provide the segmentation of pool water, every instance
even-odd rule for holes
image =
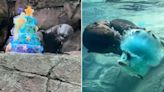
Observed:
[[[139,79],[128,74],[119,67],[116,62],[120,57],[120,56],[112,53],[104,54],[92,53],[88,53],[86,48],[83,45],[83,92],[164,92],[164,73],[162,69],[163,69],[164,64],[163,63],[159,66],[152,69],[144,79]],[[164,39],[164,2],[163,0],[159,1],[155,0],[123,0],[119,0],[119,2],[106,2],[103,0],[97,0],[95,3],[94,0],[84,0],[83,3],[82,13],[83,25],[83,30],[87,25],[96,21],[103,20],[121,19],[125,19],[130,21],[134,23],[138,26],[147,28],[146,29],[146,30],[150,30],[159,37],[159,38]]]

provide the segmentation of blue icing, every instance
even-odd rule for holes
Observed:
[[[128,65],[127,67],[130,67],[127,69],[131,69],[134,72],[143,76],[146,74],[151,66],[155,66],[159,65],[161,58],[162,54],[162,50],[160,42],[158,38],[153,36],[154,35],[143,30],[131,30],[127,32],[123,38],[123,40],[121,42],[121,48],[123,52],[122,56],[120,61],[121,61]]]
[[[26,24],[35,25],[36,27],[37,22],[36,18],[35,18],[31,16],[25,16],[26,21],[27,19]]]
[[[14,39],[13,37],[10,37],[11,49],[12,47],[11,51],[15,52],[30,53],[41,53],[43,51],[43,47],[42,47],[37,34],[36,33],[36,26],[37,22],[36,18],[35,18],[31,16],[25,16],[24,19],[25,17],[26,21],[21,27],[19,30],[18,35],[18,39]],[[13,31],[15,31],[14,29]]]

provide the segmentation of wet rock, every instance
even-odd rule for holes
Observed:
[[[121,68],[120,67],[120,71],[119,76],[118,75],[115,85],[116,83],[116,91],[114,92],[132,92],[135,88],[137,84],[142,80],[140,79],[135,77],[128,74],[127,71],[126,71]]]
[[[83,80],[83,90],[87,91],[88,92],[133,92],[134,89],[140,80],[141,79],[138,79],[129,75],[124,71],[122,71],[122,69],[118,67],[115,67],[111,66],[108,70],[107,66],[104,70],[106,72],[102,73],[99,73],[99,77],[100,76],[98,79],[90,80],[92,79]],[[135,92],[139,92],[141,91],[137,91]]]
[[[85,68],[86,70],[83,71],[85,72],[89,70],[93,70],[92,71],[88,71],[90,72],[85,74],[84,72],[85,76],[82,77],[85,78],[88,80],[94,80],[98,78],[99,78],[99,76],[103,70],[104,68],[102,66],[98,66],[98,64],[92,64],[91,67]],[[91,61],[90,60],[90,62],[91,62]],[[84,67],[85,67],[85,66],[84,65]]]
[[[97,58],[92,60],[92,61],[88,58],[87,60],[90,60],[90,63],[93,63],[88,65],[87,66],[86,59],[83,64],[83,67],[85,67],[85,69],[83,69],[88,71],[83,71],[85,75],[82,76],[85,76],[83,80],[83,90],[85,90],[87,92],[132,92],[132,91],[136,86],[140,80],[140,79],[137,78],[129,75],[127,72],[120,67],[118,65],[115,60],[109,59],[108,58],[108,62],[112,63],[110,65],[98,63],[95,62],[99,61],[100,62],[99,58],[98,60]],[[119,59],[120,58],[116,55],[110,55],[107,57],[111,57]],[[103,57],[103,60],[100,61],[103,62],[107,58]],[[93,56],[96,57],[98,56]],[[93,77],[94,75],[94,79]]]
[[[163,60],[164,60],[163,58],[162,61],[160,65],[151,69],[147,75],[142,79],[137,78],[128,74],[127,71],[120,67],[116,65],[110,66],[109,67],[103,66],[99,64],[96,65],[95,63],[96,59],[93,61],[89,61],[93,63],[86,66],[86,63],[84,63],[83,67],[89,71],[85,71],[85,73],[91,74],[89,75],[85,74],[85,79],[83,79],[83,90],[87,92],[163,92],[164,88],[164,75],[163,68],[164,64]],[[97,69],[95,67],[100,68],[104,68],[101,73],[100,73],[97,75],[94,74],[96,73],[93,73],[94,76],[99,76],[101,77],[97,77],[90,79],[87,77],[92,75],[92,72],[97,72],[95,71],[99,72],[99,70],[95,70]],[[119,58],[118,56],[117,58]],[[113,60],[112,62],[114,62]],[[93,65],[94,63],[94,66]]]
[[[102,68],[101,66],[97,66],[96,64],[96,69],[93,67],[92,67],[95,62],[94,63],[95,59],[94,55],[91,54],[90,56],[90,54],[88,55],[85,54],[84,56],[85,50],[83,47],[83,52],[82,56],[83,54],[82,60],[83,58],[83,64],[82,62],[83,69],[82,67],[83,71],[83,75],[82,78],[86,80],[88,79],[92,79],[98,76],[94,76],[97,74],[92,73],[88,73],[93,71],[91,70],[96,70]],[[91,57],[93,58],[88,58]],[[88,71],[89,70],[91,71]],[[92,77],[92,75],[93,75],[93,76]]]
[[[86,92],[118,92],[116,91],[115,91],[115,87],[111,86],[106,87],[100,86],[99,81],[100,80],[87,80],[87,82],[85,81],[83,81],[83,91]]]
[[[120,72],[120,68],[119,67],[111,66],[110,68],[105,70],[104,72],[100,77],[100,81],[101,85],[107,86],[108,84],[108,86],[111,85],[115,85],[116,87],[116,82]]]
[[[141,80],[134,91],[131,92],[163,92],[164,90],[164,74],[163,70],[164,62],[163,63],[164,59],[162,59],[162,61],[160,65],[156,67],[151,69],[147,75],[146,75],[142,81]]]

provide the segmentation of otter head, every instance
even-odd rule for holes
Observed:
[[[67,40],[69,36],[73,34],[73,29],[70,25],[66,24],[60,24],[58,28],[57,29],[57,40],[62,41],[63,42]]]

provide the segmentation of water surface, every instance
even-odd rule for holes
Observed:
[[[150,30],[162,39],[164,39],[164,1],[156,0],[118,0],[118,2],[106,2],[103,0],[84,0],[83,5],[83,30],[88,24],[101,20],[110,20],[119,18],[120,19],[126,19],[133,22],[134,23],[139,26],[144,27],[148,30]],[[120,70],[122,69],[117,65],[116,61],[121,57],[119,56],[111,53],[107,55],[95,53],[87,53],[87,49],[83,46],[83,92],[143,92],[138,89],[139,85],[143,80],[130,76],[126,73]],[[149,90],[144,92],[149,92],[147,91],[154,92],[164,92],[164,87],[163,90],[159,91],[153,91]]]

